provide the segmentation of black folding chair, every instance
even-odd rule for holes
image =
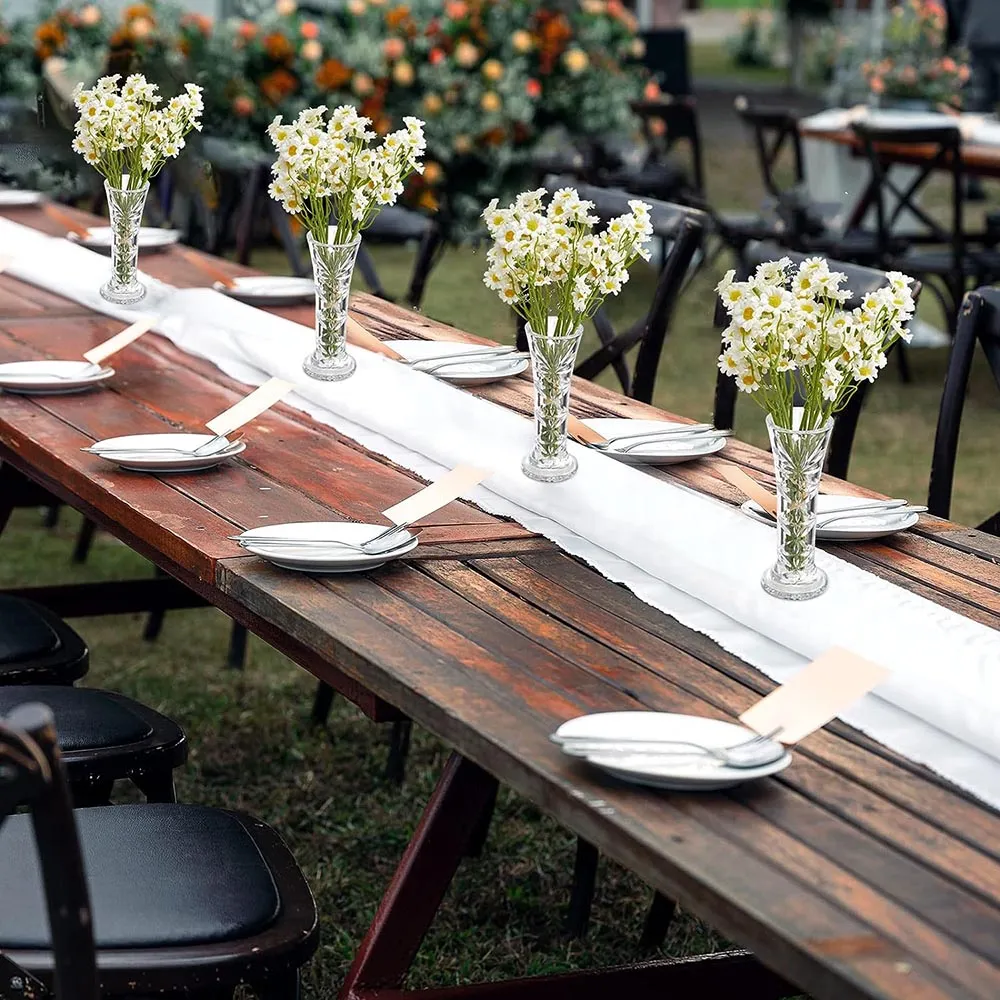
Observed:
[[[959,314],[941,401],[931,468],[928,501],[929,512],[944,519],[949,517],[952,497],[959,435],[964,404],[977,343],[981,346],[994,379],[1000,390],[1000,290],[993,288],[981,288],[966,295]],[[979,529],[1000,536],[1000,510],[979,525]]]
[[[859,417],[871,383],[862,380],[844,408],[835,417],[826,471],[837,478],[846,479]],[[853,309],[869,293],[887,284],[887,277],[884,271],[830,259],[830,269],[847,274],[846,286],[855,297],[844,305]],[[713,420],[715,426],[721,429],[730,429],[734,426],[735,406],[739,392],[733,378],[720,371],[717,375]],[[759,264],[788,257],[797,265],[811,255],[786,250],[772,243],[754,243],[745,249],[745,258],[737,275],[739,280],[745,280]],[[717,301],[715,308],[715,324],[721,331],[728,323],[728,317],[721,302]],[[920,297],[921,285],[916,282],[912,288],[915,300]],[[892,350],[899,350],[901,345],[897,343]]]
[[[613,369],[626,396],[645,402],[652,402],[659,363],[673,310],[687,279],[691,263],[701,244],[706,218],[701,211],[674,204],[643,199],[649,204],[654,236],[660,239],[664,247],[663,262],[651,305],[645,316],[626,330],[616,333],[604,309],[599,309],[592,321],[602,345],[593,353],[577,363],[575,374],[590,380],[609,367]],[[552,192],[567,186],[575,186],[581,197],[594,203],[596,213],[605,221],[629,211],[628,201],[640,196],[623,191],[576,184],[568,176],[546,178],[545,187]],[[518,345],[525,350],[527,345],[523,320],[518,320]],[[626,358],[627,352],[637,347],[635,362],[631,372]]]
[[[875,266],[885,269],[897,269],[923,280],[942,304],[950,330],[954,332],[958,308],[970,282],[981,283],[1000,272],[1000,251],[970,246],[984,241],[985,234],[971,235],[966,232],[964,220],[965,175],[961,155],[962,136],[956,124],[910,128],[879,127],[861,121],[852,125],[868,160],[871,175],[848,228],[859,227],[871,208],[875,211]],[[944,170],[950,177],[950,226],[941,225],[920,203],[921,194],[932,177]],[[915,172],[904,184],[893,166],[901,150],[911,153]],[[920,224],[919,232],[899,234],[898,223],[905,217]],[[848,251],[842,256],[855,259]]]
[[[100,995],[89,896],[71,802],[61,763],[52,713],[43,705],[25,703],[0,721],[0,827],[17,807],[27,807],[31,815],[17,817],[22,824],[30,824],[40,874],[50,935],[50,978],[56,1000],[100,1000]],[[16,996],[42,1000],[53,995],[46,986],[5,953],[0,943],[0,997]]]

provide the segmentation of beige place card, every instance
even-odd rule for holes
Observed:
[[[94,364],[99,364],[136,340],[151,329],[160,317],[149,315],[141,318],[119,333],[84,353],[83,357],[88,361]]]
[[[396,360],[404,360],[403,355],[386,345],[353,318],[348,315],[346,327],[346,334],[348,342],[373,352],[381,354]]]
[[[217,435],[227,435],[241,427],[271,407],[295,387],[293,383],[277,378],[272,378],[233,406],[207,422],[205,426]]]
[[[600,444],[607,443],[607,439],[598,432],[573,415],[569,415],[568,420],[568,432],[571,437],[580,442],[586,444]]]
[[[777,497],[737,466],[730,463],[723,463],[717,466],[717,470],[722,477],[773,516],[777,516]]]
[[[48,201],[43,206],[43,212],[53,220],[81,238],[88,238],[90,234],[89,228],[78,222],[68,213]]]
[[[836,647],[829,650],[801,670],[786,683],[772,692],[741,715],[739,721],[761,735],[781,728],[777,739],[786,744],[793,744],[825,725],[845,709],[886,679],[891,671],[842,648]]]
[[[427,487],[383,512],[387,518],[397,524],[405,522],[411,523],[430,514],[456,499],[491,475],[491,471],[464,465],[455,468]]]

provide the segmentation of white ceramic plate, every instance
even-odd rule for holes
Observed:
[[[38,204],[42,202],[44,198],[42,192],[37,191],[13,189],[0,189],[0,207],[9,207],[28,206]]]
[[[246,550],[285,569],[317,574],[335,574],[357,572],[373,569],[414,549],[418,543],[417,537],[409,532],[403,533],[403,541],[387,552],[368,555],[335,544],[325,545],[313,544],[314,540],[340,541],[358,544],[372,538],[385,530],[387,526],[352,522],[295,522],[262,526],[242,533]],[[308,539],[309,543],[296,546],[282,543],[253,542],[255,536]]]
[[[582,759],[622,780],[661,789],[684,791],[706,791],[723,789],[780,772],[791,763],[791,754],[787,752],[776,760],[756,768],[734,768],[715,762],[704,755],[693,752],[662,755],[590,754]],[[689,715],[637,711],[592,714],[574,719],[561,725],[552,738],[557,742],[566,737],[587,737],[671,740],[683,740],[714,748],[737,744],[756,735],[753,731],[735,723]]]
[[[849,519],[838,520],[827,527],[817,529],[817,538],[826,541],[859,541],[880,538],[912,527],[919,519],[919,513],[898,514],[894,515],[890,512],[867,511]],[[836,508],[862,505],[873,502],[868,498],[834,495],[820,495],[817,499],[817,510],[819,514]],[[744,513],[758,521],[774,526],[775,520],[751,499],[740,506]]]
[[[79,371],[90,371],[92,365],[86,361],[40,360],[0,364],[0,388],[8,392],[32,395],[59,395],[83,392],[115,375],[114,369],[106,367],[97,372],[79,377],[68,377]]]
[[[286,276],[246,276],[233,278],[235,287],[230,288],[217,281],[213,287],[227,296],[255,306],[279,306],[312,302],[315,297],[315,288],[312,279]]]
[[[177,243],[181,235],[179,230],[148,227],[140,227],[138,235],[139,251],[149,251],[163,250]],[[71,231],[66,238],[98,252],[109,254],[111,249],[112,234],[110,227],[90,227],[88,237],[81,237]]]
[[[505,360],[501,357],[473,359],[435,370],[431,374],[440,379],[459,385],[476,385],[490,383],[521,374],[527,369],[529,362],[527,358]],[[453,353],[462,354],[475,349],[476,345],[436,341],[397,340],[384,342],[409,361]]]
[[[215,435],[209,434],[175,433],[160,433],[124,436],[103,440],[92,445],[94,449],[107,449],[107,454],[97,453],[99,457],[125,470],[159,473],[192,472],[212,468],[245,450],[246,446],[242,441],[216,445],[214,449],[202,456],[186,456],[179,454],[157,453],[154,449],[175,448],[190,452],[212,440]]]
[[[727,438],[705,434],[672,440],[668,438],[640,444],[623,453],[613,450],[594,449],[626,464],[635,465],[671,465],[689,461],[719,452],[725,447]],[[619,418],[588,418],[583,421],[586,425],[609,439],[621,435],[642,433],[682,425],[676,422]],[[623,446],[635,442],[622,442]]]

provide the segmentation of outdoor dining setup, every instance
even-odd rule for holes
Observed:
[[[966,175],[1000,176],[996,121],[941,109],[831,108],[809,117],[741,98],[735,112],[752,135],[767,199],[757,214],[717,212],[700,190],[663,198],[664,170],[585,157],[540,155],[521,186],[478,183],[440,189],[437,118],[464,97],[392,119],[391,85],[370,80],[379,99],[306,104],[267,123],[267,177],[254,167],[233,246],[279,245],[292,273],[266,273],[222,254],[232,218],[215,246],[160,217],[219,102],[203,75],[168,86],[141,72],[108,73],[73,87],[72,151],[97,175],[98,198],[86,207],[25,185],[0,187],[0,552],[14,563],[49,530],[24,516],[72,508],[84,518],[77,561],[108,541],[121,556],[95,579],[23,572],[0,591],[0,1000],[150,997],[377,1000],[631,996],[989,1000],[1000,995],[1000,512],[973,528],[950,519],[964,409],[980,355],[1000,388],[1000,235],[965,227]],[[548,819],[575,838],[566,884],[568,934],[585,936],[605,857],[653,890],[635,946],[600,963],[491,968],[492,939],[527,932],[489,925],[482,963],[466,968],[419,956],[508,813],[507,794],[527,805],[518,828]],[[433,788],[386,845],[358,820],[364,787],[336,845],[322,836],[339,815],[332,779],[287,736],[309,726],[305,704],[281,731],[246,708],[248,634],[280,653],[316,690],[311,717],[348,756],[362,753],[329,717],[341,703],[392,732],[384,778],[395,792],[433,759]],[[933,301],[950,351],[925,492],[891,497],[848,480],[857,437],[884,382],[911,379]],[[416,190],[462,211],[410,233],[411,291],[453,265],[441,246],[468,238],[476,264],[461,325],[361,289],[380,256],[373,236]],[[674,412],[659,387],[680,318],[696,312],[711,339],[712,418]],[[438,4],[451,26],[424,29],[446,60],[478,66],[490,46],[490,3]],[[285,805],[253,809],[237,764],[208,756],[233,738],[225,705],[234,699]],[[148,641],[117,684],[104,684],[91,625],[143,615]],[[544,14],[508,44],[527,61],[548,44],[567,75],[584,74],[567,15]],[[225,615],[231,672],[205,654],[191,622],[213,608]],[[160,629],[180,643],[194,681],[156,675]],[[609,17],[619,45],[632,13],[604,1],[580,7],[594,38]],[[420,4],[394,8],[399,43],[419,48]],[[498,305],[510,316],[506,340],[483,337],[478,312]],[[671,951],[682,919],[707,928],[704,947]],[[186,795],[191,772],[236,791],[231,797]],[[644,130],[671,101],[654,86],[641,96]],[[507,101],[505,69],[481,65],[482,86]],[[358,925],[351,881],[378,883]],[[322,68],[327,28],[300,38]],[[187,712],[204,696],[214,724],[190,726]],[[519,879],[532,880],[550,862],[522,855]],[[952,225],[940,223],[940,173],[947,175]],[[423,732],[441,745],[436,757],[411,758]],[[359,24],[382,5],[358,0],[344,8]],[[393,86],[405,87],[404,52],[391,48]],[[134,553],[153,563],[153,574],[121,574]],[[633,314],[619,303],[646,288],[652,298]]]

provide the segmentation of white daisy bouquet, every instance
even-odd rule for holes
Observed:
[[[650,259],[646,246],[652,233],[648,205],[638,200],[629,201],[630,213],[612,219],[602,233],[593,232],[599,217],[592,215],[593,203],[582,199],[574,188],[563,188],[554,193],[547,207],[543,208],[544,188],[519,194],[511,207],[499,208],[495,198],[482,214],[493,242],[488,252],[484,283],[528,322],[535,334],[569,335],[596,311],[607,295],[617,295],[629,277],[629,267],[639,258]],[[548,317],[556,317],[555,330],[549,330]]]
[[[78,113],[72,147],[115,188],[121,188],[125,176],[131,189],[140,188],[159,172],[168,159],[178,156],[185,144],[185,138],[192,129],[200,129],[203,105],[201,88],[191,83],[185,84],[184,93],[171,98],[164,107],[158,107],[162,99],[155,84],[149,83],[142,74],[129,75],[119,89],[119,74],[100,78],[92,89],[85,89],[79,83],[72,94]]]
[[[347,244],[371,223],[383,206],[394,204],[404,189],[404,181],[413,171],[422,172],[421,158],[426,148],[422,121],[414,117],[404,117],[405,128],[387,135],[379,147],[370,146],[376,135],[370,119],[360,115],[351,104],[336,108],[325,121],[326,106],[306,109],[291,123],[286,124],[278,115],[267,129],[278,156],[272,168],[273,180],[268,191],[291,215],[300,215],[313,239],[322,243]]]
[[[807,258],[795,271],[789,258],[762,264],[748,281],[735,281],[735,272],[730,270],[717,287],[731,321],[723,335],[724,350],[719,359],[720,370],[734,377],[740,390],[752,394],[779,427],[792,428],[792,406],[802,406],[801,430],[817,429],[846,404],[862,379],[872,383],[886,363],[886,352],[898,339],[910,340],[906,326],[915,311],[911,278],[899,272],[888,272],[888,285],[867,294],[859,306],[849,311],[843,306],[853,295],[842,286],[847,275],[831,271],[823,258]]]

